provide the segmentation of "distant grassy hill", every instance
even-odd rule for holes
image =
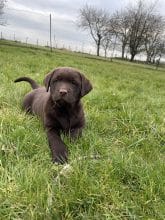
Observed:
[[[156,70],[152,67],[114,60],[114,62],[84,55],[57,50],[52,53],[47,49],[29,47],[16,43],[6,43],[0,40],[0,219],[4,220],[11,219],[44,219],[48,220],[69,219],[100,220],[105,219],[114,220],[132,219],[165,220],[165,192],[164,188],[165,182],[165,71],[161,69]],[[94,88],[92,92],[83,98],[86,115],[86,127],[82,138],[72,144],[65,136],[65,141],[69,147],[69,160],[73,168],[67,175],[55,179],[64,166],[56,166],[51,163],[51,157],[44,130],[40,121],[35,117],[25,114],[21,108],[22,99],[25,93],[31,90],[30,86],[26,83],[14,84],[13,80],[20,76],[30,76],[41,84],[46,73],[58,66],[71,66],[79,69],[91,80]],[[87,159],[78,160],[77,157],[100,154],[101,158],[97,160]]]

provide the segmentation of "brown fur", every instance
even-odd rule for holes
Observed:
[[[26,94],[23,101],[23,108],[28,112],[33,113],[41,117],[47,134],[49,144],[52,154],[53,162],[63,163],[67,161],[68,152],[67,148],[65,144],[61,139],[60,134],[62,132],[70,136],[71,138],[75,138],[81,135],[85,122],[84,113],[82,105],[80,99],[92,90],[92,86],[89,80],[85,78],[83,74],[76,70],[72,68],[66,67],[58,68],[46,75],[44,82],[45,87],[41,87],[33,80],[27,77],[22,77],[15,80],[15,82],[26,81],[30,83],[33,89],[30,93]]]

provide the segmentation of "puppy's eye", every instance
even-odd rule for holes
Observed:
[[[75,80],[71,80],[71,82],[73,85],[77,85],[77,82]]]
[[[54,83],[58,81],[58,79],[54,79],[53,82]]]

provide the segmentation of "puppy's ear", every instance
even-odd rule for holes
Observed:
[[[43,81],[46,88],[47,93],[49,90],[51,80],[54,73],[54,71],[53,71],[49,73],[48,73],[45,78],[44,81]]]
[[[81,82],[81,97],[82,97],[89,93],[92,89],[93,88],[91,82],[82,74],[80,74]]]

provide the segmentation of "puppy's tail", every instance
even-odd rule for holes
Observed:
[[[36,89],[39,88],[39,85],[32,79],[28,77],[22,77],[18,78],[13,82],[17,83],[18,82],[25,81],[29,83],[30,83],[30,84],[32,88],[32,89]]]

